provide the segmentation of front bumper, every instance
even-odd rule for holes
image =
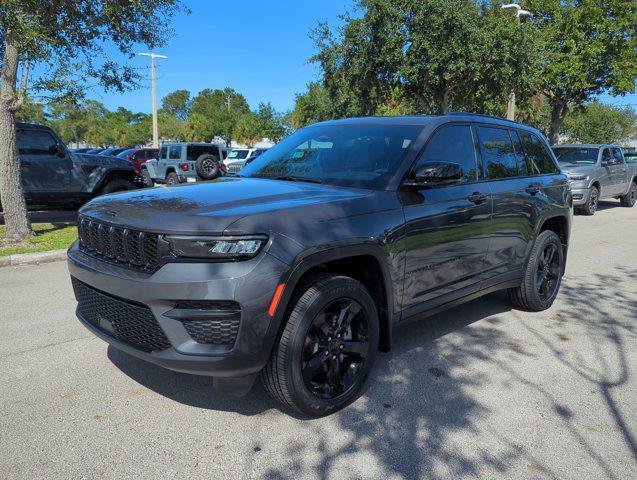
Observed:
[[[105,262],[82,253],[75,242],[68,251],[68,265],[71,276],[94,290],[114,298],[148,307],[171,345],[167,348],[157,351],[146,351],[116,337],[107,329],[103,329],[84,318],[78,308],[78,319],[93,333],[115,347],[137,357],[168,369],[188,373],[223,378],[254,377],[267,363],[278,329],[267,312],[272,296],[287,265],[263,251],[249,261],[216,263],[168,263],[152,274],[133,270]],[[238,303],[241,310],[238,332],[233,345],[223,346],[198,343],[189,335],[181,318],[175,318],[175,309],[178,303],[195,301],[232,301]]]
[[[572,185],[571,189],[573,200],[573,205],[577,206],[586,204],[588,200],[589,195],[589,191],[588,187],[584,186],[576,185]]]

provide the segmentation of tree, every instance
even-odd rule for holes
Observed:
[[[291,124],[293,128],[298,129],[310,124],[335,118],[339,118],[332,104],[328,90],[319,83],[314,82],[309,84],[306,92],[302,94],[297,94],[295,100],[295,107],[291,114]]]
[[[576,109],[569,113],[564,122],[564,131],[575,140],[585,143],[622,143],[633,138],[637,135],[637,113],[629,107],[618,108],[603,104],[597,101],[593,101],[580,108]]]
[[[177,90],[166,95],[162,100],[162,110],[167,115],[172,116],[181,121],[186,121],[190,113],[191,106],[190,91],[181,89],[183,90]]]
[[[534,14],[534,22],[542,58],[541,87],[548,100],[551,110],[549,141],[556,144],[563,123],[570,109],[582,105],[593,96],[605,91],[616,96],[635,91],[635,81],[637,77],[637,41],[635,35],[635,20],[637,16],[637,2],[622,0],[583,0],[576,2],[565,2],[558,0],[528,0],[524,6]]]
[[[249,112],[242,115],[238,120],[234,130],[234,137],[238,142],[246,144],[249,148],[253,147],[255,143],[264,138],[263,133],[262,125],[258,116],[258,115],[252,112]]]
[[[181,6],[179,0],[84,0],[44,2],[37,0],[4,0],[0,5],[1,76],[0,103],[0,190],[6,226],[5,240],[20,241],[32,234],[22,189],[18,152],[16,141],[15,118],[26,97],[28,72],[36,64],[42,64],[44,74],[32,83],[32,88],[62,96],[79,94],[90,80],[106,88],[122,91],[135,85],[139,76],[130,65],[118,65],[105,54],[105,45],[114,44],[122,54],[132,56],[140,43],[151,49],[163,44],[169,33],[166,28],[166,22]],[[22,64],[21,84],[18,86],[18,72]],[[66,76],[64,83],[59,80]]]
[[[250,112],[249,106],[243,95],[230,88],[222,90],[203,89],[193,100],[191,111],[186,128],[189,136],[193,138],[210,140],[215,137],[223,137],[228,147],[232,141],[234,128],[241,115]]]
[[[67,144],[77,144],[86,140],[86,134],[89,128],[96,125],[108,112],[106,108],[102,103],[93,100],[79,101],[75,99],[64,99],[50,103],[51,117],[50,124]]]
[[[342,15],[343,26],[334,34],[324,22],[311,33],[320,51],[310,60],[319,64],[323,72],[323,83],[337,116],[373,115],[379,112],[446,113],[451,108],[486,112],[503,111],[509,91],[513,88],[523,100],[533,94],[532,74],[538,64],[529,25],[515,23],[497,4],[465,0],[421,0],[417,2],[406,0],[359,0],[356,16]]]
[[[260,103],[255,115],[258,123],[261,138],[266,138],[276,143],[288,134],[288,128],[283,120],[285,116],[275,111],[275,110],[270,103]]]
[[[20,109],[16,113],[16,121],[20,122],[42,124],[47,123],[49,116],[45,110],[43,104],[35,101],[28,97],[25,97],[24,101]]]

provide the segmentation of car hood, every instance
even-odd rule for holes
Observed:
[[[561,171],[565,174],[586,175],[592,174],[599,168],[595,165],[586,165],[564,164],[560,164]]]
[[[132,167],[131,163],[127,160],[119,157],[112,156],[91,154],[81,153],[74,153],[74,155],[79,162],[85,164],[105,166],[116,167],[120,167],[124,168],[131,169]]]
[[[381,192],[307,183],[255,178],[223,177],[212,181],[189,185],[153,188],[102,196],[91,201],[80,210],[81,214],[109,223],[136,229],[160,233],[205,234],[223,234],[236,221],[249,217],[251,222],[241,222],[255,231],[247,233],[264,233],[285,230],[285,225],[297,222],[321,222],[329,219],[365,213],[375,209],[388,208],[378,196]]]

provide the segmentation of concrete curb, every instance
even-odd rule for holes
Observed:
[[[24,254],[15,254],[13,255],[0,257],[0,267],[34,265],[59,261],[66,260],[67,254],[67,249],[49,251]]]

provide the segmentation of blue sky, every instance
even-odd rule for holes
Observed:
[[[180,14],[173,18],[172,26],[175,33],[166,46],[155,51],[170,57],[165,60],[157,60],[158,102],[166,94],[177,89],[186,89],[195,94],[205,88],[218,88],[231,87],[245,96],[253,109],[260,101],[271,102],[277,110],[285,111],[293,108],[295,94],[303,92],[310,81],[317,79],[318,69],[307,61],[316,51],[307,33],[322,19],[337,24],[339,16],[352,2],[341,0],[299,1],[285,0],[266,1],[246,0],[223,1],[187,0],[183,2],[192,10],[190,15]],[[122,106],[133,111],[151,112],[150,69],[147,70],[148,80],[137,90],[121,94],[93,90],[87,96],[101,101],[110,109]],[[150,58],[140,57],[130,60],[134,66],[149,67]]]
[[[225,1],[213,0],[184,0],[192,14],[180,14],[173,18],[174,37],[169,38],[166,46],[156,51],[170,58],[158,61],[158,102],[166,94],[177,89],[186,89],[195,94],[205,88],[218,88],[231,87],[245,96],[251,107],[255,108],[259,102],[271,102],[278,111],[286,111],[293,108],[295,94],[303,92],[308,83],[318,78],[318,68],[307,61],[316,51],[308,35],[310,29],[316,26],[318,21],[327,20],[332,26],[340,24],[337,16],[352,8],[353,0],[278,0],[270,1],[244,0]],[[151,112],[151,102],[149,58],[138,57],[129,61],[147,75],[147,80],[142,82],[140,89],[122,94],[105,92],[96,89],[88,93],[89,97],[102,101],[110,110],[122,106],[132,111]],[[603,95],[600,99],[608,104],[637,106],[637,95],[614,97]],[[112,54],[118,59],[117,52],[113,49]]]

